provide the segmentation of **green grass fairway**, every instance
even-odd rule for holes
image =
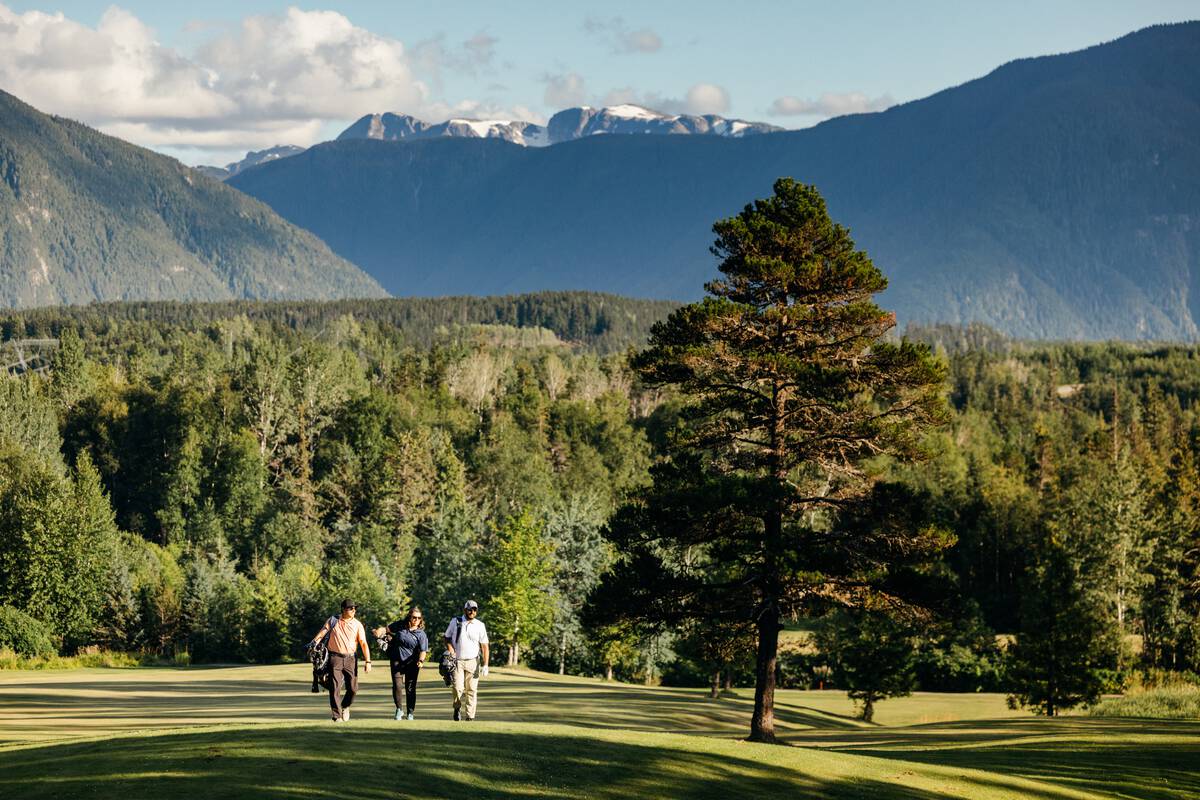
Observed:
[[[324,696],[309,695],[307,667],[297,666],[0,673],[0,797],[190,798],[479,797],[627,798],[674,797],[1087,798],[1091,797],[1200,798],[1200,722],[1162,722],[1076,717],[1048,720],[1008,711],[999,695],[918,695],[881,704],[876,725],[867,726],[851,718],[852,706],[840,692],[780,692],[780,727],[792,748],[742,743],[749,714],[751,691],[710,702],[702,690],[648,688],[522,671],[497,670],[481,684],[480,718],[471,724],[450,722],[448,693],[431,669],[423,677],[415,722],[393,722],[385,671],[365,676],[350,725],[329,724]]]

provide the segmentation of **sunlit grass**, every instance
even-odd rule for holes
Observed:
[[[449,694],[431,669],[422,678],[415,723],[393,722],[385,669],[361,676],[363,692],[348,726],[330,724],[324,697],[309,694],[307,668],[292,666],[0,673],[0,727],[6,766],[0,773],[0,791],[7,797],[291,797],[334,797],[328,776],[346,771],[356,797],[820,797],[977,798],[1200,797],[1200,723],[1073,717],[1049,720],[1009,711],[1000,695],[919,694],[880,704],[877,726],[854,720],[852,704],[838,692],[779,692],[779,729],[791,748],[740,742],[747,731],[752,691],[708,701],[704,690],[643,687],[524,671],[497,670],[482,685],[478,721],[455,724],[449,720]]]

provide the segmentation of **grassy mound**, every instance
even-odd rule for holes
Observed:
[[[1093,716],[1110,717],[1134,717],[1160,719],[1200,719],[1200,686],[1179,685],[1142,690],[1119,697],[1106,699],[1090,710]]]

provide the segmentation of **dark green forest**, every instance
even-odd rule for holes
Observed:
[[[644,491],[678,421],[679,401],[668,391],[646,388],[630,367],[630,355],[673,306],[602,296],[560,294],[486,300],[252,304],[127,304],[15,312],[0,320],[4,340],[51,335],[61,340],[47,373],[0,377],[0,599],[8,630],[29,627],[26,650],[98,647],[195,662],[267,662],[293,657],[344,595],[355,598],[370,625],[393,620],[411,603],[422,605],[436,632],[468,596],[479,598],[498,652],[540,668],[668,683],[751,682],[755,635],[733,624],[714,637],[678,624],[632,623],[599,604],[595,590],[622,556],[609,539],[608,523],[628,499]],[[932,615],[905,629],[882,631],[865,622],[834,627],[888,646],[909,686],[931,690],[1024,692],[1042,664],[1059,659],[1086,673],[1080,698],[1148,671],[1200,672],[1200,416],[1200,349],[1179,345],[1021,343],[982,329],[926,328],[908,334],[930,344],[946,368],[950,421],[924,438],[930,458],[913,466],[876,459],[872,476],[899,487],[951,544],[923,568]],[[813,606],[810,614],[785,622],[800,644],[785,645],[779,675],[787,686],[829,685],[852,666],[854,648],[830,638],[830,606]]]

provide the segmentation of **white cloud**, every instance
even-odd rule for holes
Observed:
[[[283,13],[248,16],[233,26],[195,25],[190,30],[201,39],[191,56],[158,43],[154,31],[128,11],[112,6],[92,28],[60,14],[17,13],[0,3],[0,86],[43,111],[75,118],[133,142],[212,162],[237,159],[246,151],[284,143],[308,145],[327,135],[329,126],[375,111],[402,111],[433,121],[474,112],[504,117],[517,115],[483,101],[467,100],[451,103],[434,100],[420,70],[423,65],[399,40],[358,27],[340,12],[288,9]],[[497,39],[481,32],[448,53],[441,67],[473,70],[493,61]]]
[[[684,106],[691,114],[720,114],[727,113],[730,107],[730,97],[728,91],[720,86],[704,83],[698,83],[689,88],[684,100]]]
[[[767,112],[774,116],[798,116],[831,117],[857,113],[881,111],[895,104],[893,98],[886,94],[870,100],[864,93],[854,92],[850,93],[824,93],[815,100],[788,96],[777,98]]]
[[[624,87],[611,90],[600,100],[599,105],[608,106],[629,103],[638,105],[664,113],[698,115],[727,113],[731,106],[730,94],[724,87],[707,83],[698,83],[690,87],[683,98],[673,98],[654,92],[641,93],[631,87]]]
[[[554,109],[560,109],[585,104],[587,95],[585,81],[579,74],[572,72],[563,74],[547,75],[543,78],[546,85],[544,96],[544,103]]]
[[[128,12],[115,7],[108,8],[94,30],[57,14],[30,12],[18,15],[0,4],[0,84],[29,103],[44,110],[93,122],[121,119],[141,121],[157,118],[200,119],[235,112],[236,103],[212,87],[212,72],[155,43],[153,32]]]
[[[290,7],[283,16],[265,15],[246,17],[237,30],[212,40],[198,51],[196,59],[213,73],[215,88],[236,102],[241,116],[251,119],[305,119],[357,116],[367,109],[416,107],[426,101],[426,88],[412,75],[401,42],[354,26],[345,16],[333,11],[303,11]]]
[[[607,20],[591,17],[584,21],[583,27],[586,32],[602,37],[608,42],[614,53],[624,54],[633,53],[653,53],[662,49],[663,43],[661,38],[656,32],[649,28],[630,29],[622,17],[615,17]]]
[[[441,75],[444,70],[472,75],[476,75],[480,69],[490,67],[495,60],[496,48],[499,39],[483,32],[479,32],[456,47],[448,46],[446,34],[439,34],[429,39],[423,40],[410,47],[409,60],[415,69],[430,76],[435,85],[441,86]]]

